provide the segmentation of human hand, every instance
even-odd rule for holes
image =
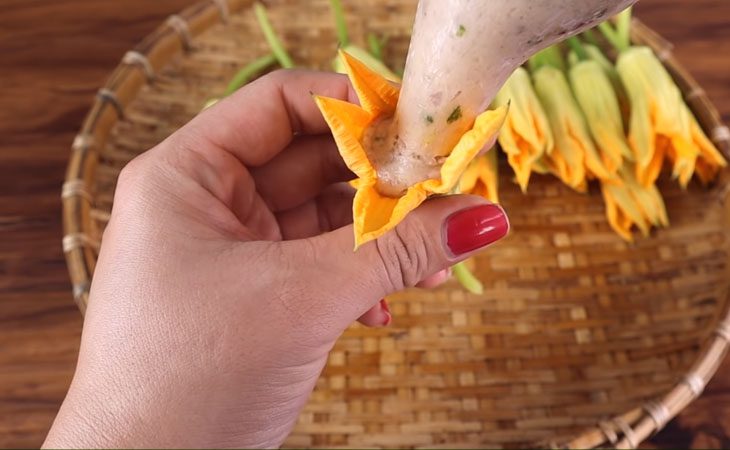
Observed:
[[[313,388],[336,338],[356,319],[370,326],[386,325],[391,319],[382,297],[413,285],[433,286],[446,278],[445,269],[505,235],[509,226],[501,209],[477,197],[455,196],[427,201],[393,231],[355,251],[351,222],[352,191],[342,182],[351,178],[309,93],[355,101],[345,76],[299,71],[282,71],[263,77],[195,118],[164,142],[131,162],[120,174],[111,219],[105,232],[87,309],[77,370],[71,388],[44,446],[56,447],[277,447],[286,438]]]

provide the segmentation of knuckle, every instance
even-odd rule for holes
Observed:
[[[391,233],[376,241],[377,250],[392,290],[396,291],[415,286],[428,270],[429,262],[429,247],[425,230],[414,220],[411,224],[396,227]]]
[[[294,71],[291,69],[278,68],[278,69],[272,71],[265,76],[271,81],[277,82],[281,82],[287,79],[290,75],[290,73]]]
[[[266,74],[256,81],[264,89],[272,91],[278,91],[300,72],[300,69],[289,69],[279,68]]]
[[[144,179],[145,163],[142,155],[133,159],[124,166],[120,172],[118,177],[115,195],[119,197],[123,197],[130,192],[131,189],[138,185],[140,180]]]
[[[113,213],[121,208],[126,209],[141,202],[150,201],[158,196],[165,191],[163,181],[165,178],[165,169],[161,168],[156,156],[150,154],[154,149],[140,155],[133,159],[124,166],[118,176],[114,194],[114,198]],[[153,192],[156,195],[149,195]]]

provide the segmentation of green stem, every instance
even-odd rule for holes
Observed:
[[[479,295],[483,293],[483,285],[471,272],[466,266],[464,261],[452,266],[452,273],[464,288],[471,293]]]
[[[616,27],[617,35],[620,40],[622,46],[624,50],[630,48],[630,33],[632,14],[632,7],[629,7],[619,14],[616,19]]]
[[[628,46],[624,45],[616,30],[607,22],[604,22],[598,25],[598,29],[603,35],[610,44],[620,53],[628,49]]]
[[[594,29],[588,29],[583,32],[582,35],[584,38],[588,43],[597,47],[600,47],[600,44],[596,35],[594,31]]]
[[[225,90],[223,95],[226,96],[230,95],[248,83],[253,76],[277,62],[277,58],[272,54],[266,55],[256,59],[241,69],[234,77]]]
[[[573,36],[573,37],[568,38],[567,43],[581,62],[590,58],[584,47],[581,41],[577,37]]]
[[[372,55],[379,60],[383,62],[383,47],[385,42],[384,39],[380,39],[373,33],[369,33],[367,37],[368,41],[369,50]]]
[[[338,38],[340,47],[344,47],[348,46],[350,42],[349,37],[347,23],[345,18],[343,6],[341,0],[330,0],[331,5],[335,20]]]
[[[288,54],[272,26],[269,20],[265,7],[261,3],[257,2],[254,5],[254,9],[255,15],[259,24],[272,51],[280,65],[284,68],[293,68],[294,64],[289,54]]]
[[[554,45],[539,52],[528,60],[528,64],[531,71],[534,72],[546,65],[555,67],[562,71],[565,70],[565,65],[559,45]]]

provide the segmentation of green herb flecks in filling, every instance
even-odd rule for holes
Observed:
[[[460,106],[457,106],[451,113],[447,119],[447,123],[450,124],[458,120],[462,117],[462,112]]]

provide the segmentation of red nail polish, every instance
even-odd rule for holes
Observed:
[[[390,310],[389,307],[385,298],[384,298],[379,301],[379,302],[381,309],[385,312],[389,314],[390,314]]]
[[[458,211],[447,218],[446,223],[446,234],[447,246],[455,256],[460,256],[490,244],[504,237],[509,232],[509,223],[506,215],[500,206],[492,204],[486,204]]]

